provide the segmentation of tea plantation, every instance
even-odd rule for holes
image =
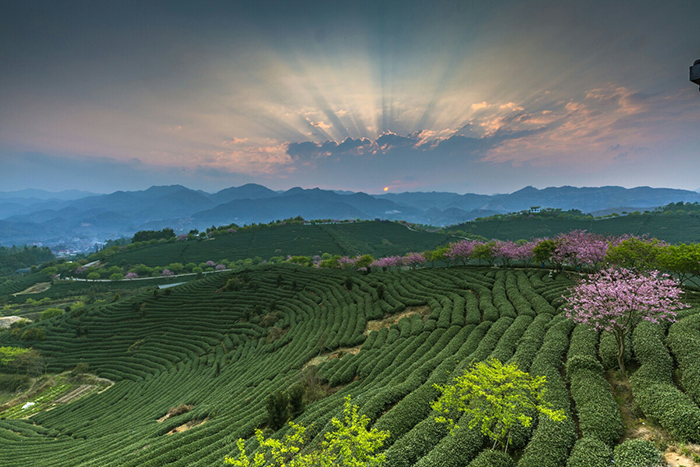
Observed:
[[[190,262],[198,263],[210,260],[218,261],[225,258],[231,261],[256,257],[267,259],[276,256],[312,256],[326,253],[353,256],[359,254],[370,254],[374,256],[402,255],[410,251],[420,251],[429,250],[456,240],[452,235],[412,231],[399,223],[372,221],[347,224],[264,226],[254,229],[219,236],[207,240],[163,243],[125,251],[109,257],[110,264],[144,264],[148,266],[163,266],[173,262],[180,262],[184,264]]]
[[[246,438],[248,453],[256,449],[253,431],[266,425],[266,400],[271,393],[300,383],[316,395],[294,421],[308,427],[312,444],[320,443],[333,418],[341,415],[346,394],[372,421],[372,426],[391,434],[382,447],[388,467],[502,465],[489,463],[488,441],[464,419],[454,435],[433,420],[429,404],[439,396],[434,384],[447,384],[453,375],[475,362],[491,358],[518,363],[521,369],[547,378],[545,399],[556,409],[563,409],[568,418],[562,423],[549,420],[516,431],[508,464],[529,467],[592,466],[622,464],[643,449],[622,441],[627,428],[604,371],[616,366],[615,347],[607,337],[567,320],[561,310],[561,296],[572,283],[563,273],[552,279],[543,269],[503,269],[472,267],[434,268],[368,273],[280,264],[259,266],[243,271],[215,274],[155,294],[150,290],[114,302],[90,306],[30,326],[43,328],[47,337],[31,344],[50,360],[48,371],[59,373],[87,362],[91,372],[115,382],[110,388],[23,418],[21,412],[0,412],[0,466],[221,466],[225,455],[236,455],[236,439]],[[692,305],[674,325],[640,324],[632,337],[631,388],[640,410],[679,442],[700,443],[700,372],[697,361],[700,338],[700,299],[691,294],[686,300]],[[0,346],[19,346],[27,344],[2,331]],[[185,403],[187,410],[167,413]]]

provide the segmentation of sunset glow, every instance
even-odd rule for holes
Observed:
[[[61,9],[46,3],[6,2],[0,20],[1,60],[7,65],[0,77],[0,184],[5,190],[39,186],[59,190],[79,185],[95,191],[145,188],[151,185],[180,183],[194,188],[218,189],[254,181],[274,188],[336,186],[371,192],[384,179],[398,180],[392,187],[416,191],[509,192],[527,185],[645,185],[697,189],[700,107],[697,89],[688,82],[688,67],[697,57],[696,19],[700,16],[700,2],[670,2],[662,6],[625,0],[603,4],[527,1],[472,4],[409,2],[332,2],[321,7],[307,3],[209,2],[194,9],[185,4],[155,2],[138,16],[126,4],[63,2]],[[113,174],[105,179],[88,175],[97,173]]]

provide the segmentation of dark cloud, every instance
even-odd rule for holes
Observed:
[[[295,160],[307,161],[324,157],[332,156],[351,155],[355,155],[363,153],[365,149],[373,146],[373,142],[365,138],[352,138],[348,137],[340,143],[330,140],[320,143],[309,141],[294,143],[289,143],[287,147],[287,154]]]

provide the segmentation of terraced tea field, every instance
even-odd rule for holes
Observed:
[[[49,370],[57,373],[87,362],[91,371],[116,383],[111,387],[24,419],[9,419],[0,414],[0,466],[220,466],[226,454],[236,454],[235,440],[245,437],[249,451],[256,449],[252,431],[265,425],[267,395],[301,381],[325,396],[309,404],[298,419],[317,444],[330,428],[330,418],[342,414],[343,399],[348,393],[376,428],[392,433],[383,447],[388,467],[468,466],[489,445],[478,430],[464,426],[452,435],[432,418],[429,403],[439,396],[433,384],[443,384],[472,362],[495,358],[505,362],[517,362],[522,369],[547,378],[546,401],[567,414],[566,422],[543,421],[530,429],[519,429],[514,435],[513,462],[522,467],[565,467],[570,457],[578,466],[610,465],[611,449],[635,428],[621,413],[601,366],[615,367],[615,349],[607,337],[571,323],[560,311],[560,297],[571,283],[563,274],[552,280],[545,271],[464,267],[375,272],[365,275],[355,271],[314,269],[285,264],[260,266],[244,272],[216,274],[172,288],[169,294],[146,293],[35,324],[46,330],[46,338],[33,346],[51,359]],[[640,408],[677,441],[700,443],[700,382],[696,357],[700,340],[700,301],[691,296],[693,307],[683,312],[681,321],[671,326],[640,325],[632,337],[632,391]],[[0,345],[21,345],[6,332],[0,334]],[[401,314],[401,319],[385,328],[376,321]],[[302,369],[311,361],[319,362],[315,377]],[[221,291],[229,279],[240,285],[237,291]],[[168,411],[184,404],[191,410],[168,416]],[[371,320],[375,331],[365,332]]]
[[[372,221],[349,224],[308,225],[291,225],[261,228],[249,231],[241,231],[234,234],[218,236],[212,239],[201,241],[176,242],[152,245],[119,253],[108,258],[109,264],[120,264],[123,260],[128,264],[144,264],[151,267],[164,266],[173,262],[180,262],[184,264],[191,262],[197,263],[227,259],[231,261],[257,257],[268,259],[275,256],[312,256],[326,253],[342,255],[370,254],[374,256],[402,255],[410,251],[421,251],[433,249],[456,239],[455,237],[433,233],[412,231],[397,223]]]

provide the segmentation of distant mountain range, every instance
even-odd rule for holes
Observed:
[[[500,213],[521,211],[536,206],[596,212],[621,209],[630,211],[648,209],[674,202],[700,202],[700,193],[688,190],[642,187],[630,189],[615,186],[587,188],[565,186],[540,189],[527,187],[510,194],[488,195],[441,192],[414,192],[376,195],[294,187],[286,191],[277,192],[257,184],[248,184],[211,193],[179,186],[155,186],[143,191],[120,191],[109,194],[97,194],[73,190],[59,193],[52,193],[41,190],[25,190],[17,192],[0,192],[0,246],[40,242],[46,245],[64,245],[84,250],[96,242],[133,235],[137,231],[171,227],[178,232],[187,232],[194,228],[201,229],[213,225],[258,223],[299,216],[309,219],[375,219],[403,220],[439,226],[451,225]]]

